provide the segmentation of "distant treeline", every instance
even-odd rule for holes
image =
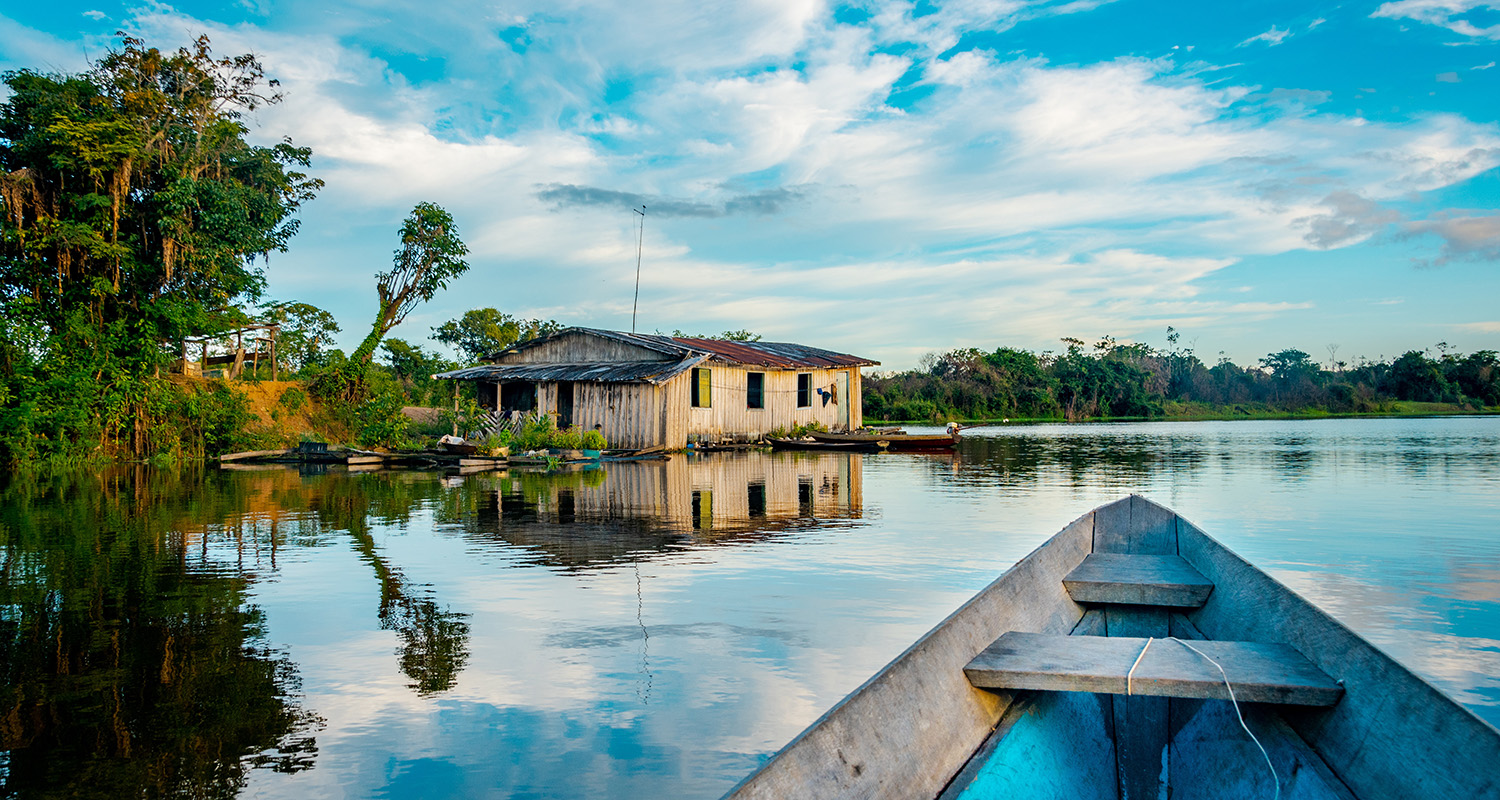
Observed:
[[[875,373],[865,377],[863,407],[866,418],[893,420],[988,419],[1010,418],[1078,420],[1113,417],[1137,418],[1290,413],[1365,413],[1397,410],[1396,401],[1449,404],[1472,411],[1500,405],[1500,359],[1492,349],[1462,355],[1443,342],[1432,353],[1413,350],[1391,360],[1358,359],[1352,364],[1336,361],[1333,350],[1326,368],[1302,350],[1288,349],[1262,357],[1255,366],[1243,367],[1223,357],[1209,367],[1189,348],[1178,348],[1179,333],[1168,327],[1168,349],[1160,350],[1145,344],[1121,344],[1108,336],[1088,349],[1080,339],[1064,339],[1065,351],[1040,353],[1003,347],[989,353],[970,347],[924,357],[919,368],[899,373]]]

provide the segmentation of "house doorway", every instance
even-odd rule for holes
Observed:
[[[558,428],[564,430],[573,426],[575,384],[571,382],[557,382],[557,398]]]

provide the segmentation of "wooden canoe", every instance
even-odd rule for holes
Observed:
[[[1097,508],[1072,523],[1014,566],[815,722],[727,795],[731,798],[1111,798],[1314,798],[1318,800],[1397,800],[1401,798],[1500,798],[1500,732],[1172,511],[1137,495]],[[1230,702],[1224,676],[1239,702]]]
[[[887,445],[884,439],[870,442],[820,442],[815,440],[766,437],[773,450],[829,451],[840,452],[879,452],[885,449]]]
[[[956,446],[958,441],[957,437],[949,434],[892,434],[832,433],[812,432],[809,434],[815,441],[827,443],[873,443],[879,441],[887,442],[889,451],[929,451],[950,449]]]

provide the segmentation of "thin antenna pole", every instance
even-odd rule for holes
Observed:
[[[636,322],[639,294],[639,285],[645,217],[646,217],[646,207],[644,203],[640,209],[632,208],[633,212],[641,215],[638,241],[637,268],[632,315],[632,324],[631,331],[633,335],[636,331]]]

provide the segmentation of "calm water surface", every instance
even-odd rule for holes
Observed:
[[[9,482],[0,492],[0,796],[493,797],[715,797],[1013,562],[1088,508],[1135,491],[1172,507],[1491,721],[1500,725],[1500,418],[998,427],[974,431],[956,456],[717,453],[558,475],[306,472],[284,469],[179,473],[117,472]]]

